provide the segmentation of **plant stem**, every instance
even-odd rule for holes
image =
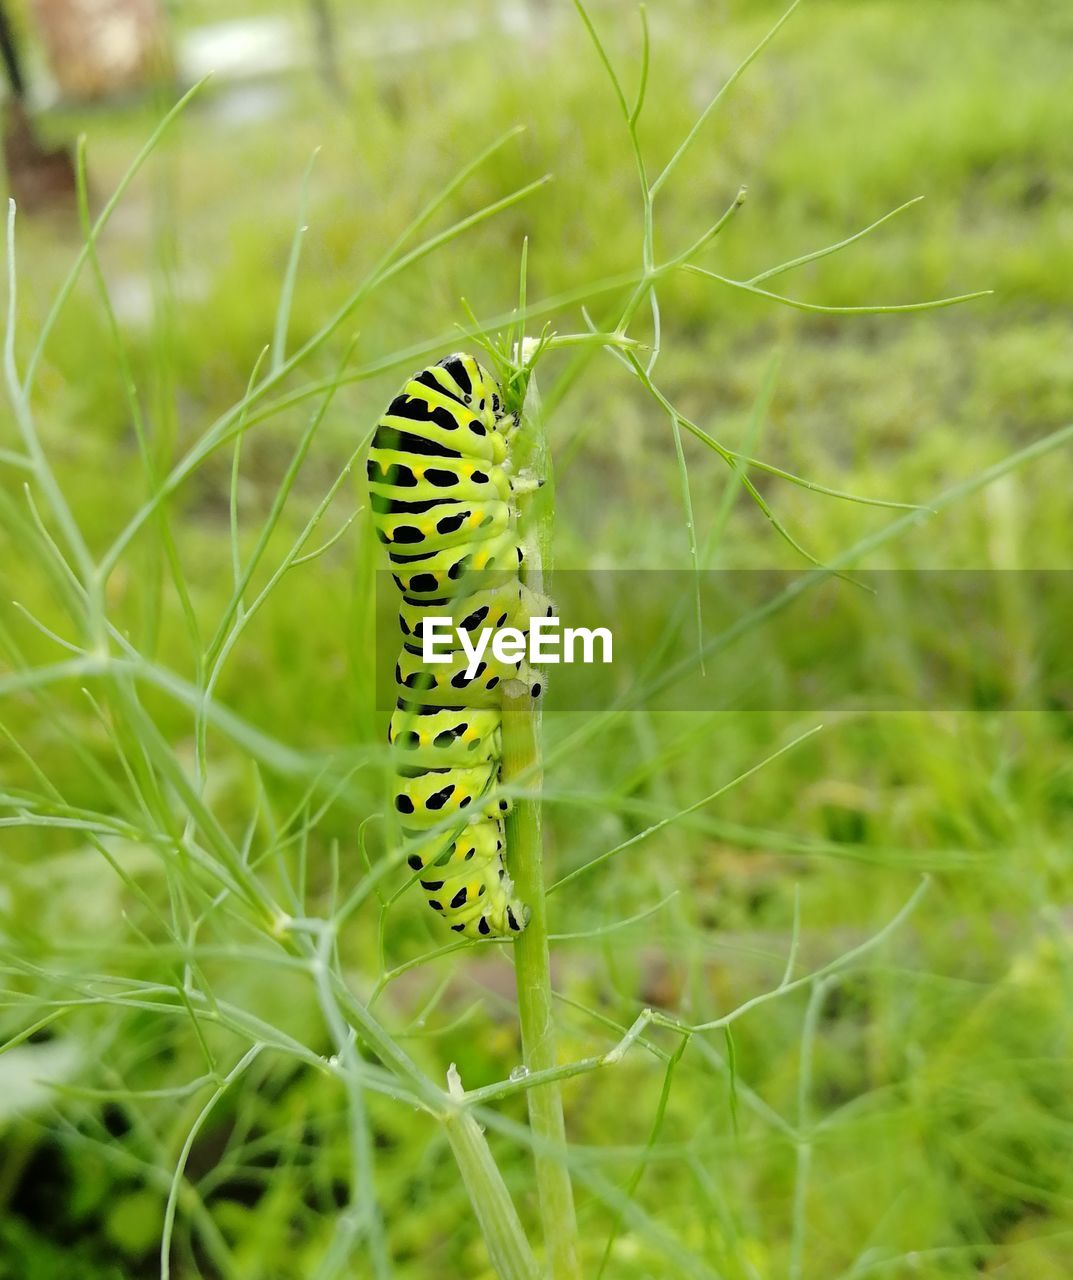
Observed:
[[[522,681],[509,681],[503,693],[503,757],[501,780],[505,786],[516,780],[531,794],[517,799],[505,822],[510,870],[518,895],[531,911],[528,928],[514,940],[517,995],[524,1064],[531,1073],[557,1066],[542,855],[541,812],[537,797],[541,779],[538,739],[539,704]],[[552,1280],[580,1280],[575,1209],[568,1164],[562,1097],[557,1081],[527,1090],[530,1125],[534,1140],[534,1160],[545,1248]],[[524,436],[528,458],[541,478],[547,478],[548,464],[534,379],[530,381],[526,403]],[[542,503],[542,526],[527,544],[522,577],[536,591],[542,590],[542,559],[548,542],[551,502]]]
[[[469,1111],[461,1110],[444,1121],[444,1128],[475,1212],[495,1272],[500,1280],[536,1280],[540,1274],[509,1193],[479,1125]]]
[[[527,928],[514,942],[518,1007],[524,1062],[530,1073],[557,1066],[550,975],[546,906],[542,867],[542,844],[539,802],[535,799],[516,799],[507,821],[507,844],[517,893],[532,911]],[[555,1082],[530,1088],[527,1094],[530,1123],[535,1141],[534,1159],[543,1231],[552,1280],[580,1280],[577,1252],[577,1227],[566,1150],[564,1118],[560,1088]],[[512,682],[504,694],[502,782],[524,777],[527,788],[534,789],[539,781],[535,715],[527,688],[519,682]]]
[[[413,1089],[414,1093],[443,1126],[476,1215],[489,1255],[499,1280],[538,1280],[539,1270],[509,1192],[479,1124],[458,1102],[464,1091],[452,1064],[447,1093],[434,1084],[350,990],[341,973],[328,966],[326,952],[317,950],[311,937],[296,933],[287,940],[289,950],[308,959],[314,967],[322,1009],[340,1052],[344,1054],[350,1028],[384,1065]]]

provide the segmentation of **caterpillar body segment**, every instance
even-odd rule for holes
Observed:
[[[430,610],[405,603],[399,620],[404,637],[395,672],[400,694],[407,689],[410,701],[419,700],[427,706],[495,707],[499,707],[505,682],[511,679],[528,679],[522,657],[502,661],[497,655],[495,641],[498,634],[510,627],[527,638],[531,616],[545,609],[541,600],[516,580],[512,586],[481,591]],[[433,646],[441,661],[425,661],[425,639]],[[428,630],[432,616],[442,619],[439,632]],[[461,640],[461,633],[472,638],[468,652]],[[474,648],[479,637],[484,644],[481,650]]]
[[[433,616],[450,618],[452,634],[463,628],[472,634],[486,628],[497,630],[514,628],[528,635],[530,619],[548,610],[548,602],[518,582],[516,575],[505,582],[498,581],[500,574],[481,573],[478,577],[470,573],[470,582],[473,589],[469,594],[445,597],[439,605],[429,606],[415,597],[402,596],[399,615],[400,628],[405,643],[416,650],[421,647],[426,619]],[[455,647],[461,649],[460,642],[455,640]]]
[[[483,582],[488,584],[516,582],[521,561],[515,531],[507,527],[498,536],[477,542],[467,542],[422,553],[402,556],[391,552],[392,573],[396,585],[405,597],[424,603],[467,593],[464,577],[469,573],[481,573]]]
[[[432,909],[444,915],[453,930],[474,937],[508,936],[522,931],[528,922],[529,909],[513,896],[513,888],[504,866],[502,823],[498,820],[485,820],[467,826],[447,840],[432,839],[409,856],[409,867],[418,873]]]
[[[522,660],[500,661],[489,643],[474,667],[455,631],[459,626],[471,633],[512,627],[527,634],[530,618],[546,608],[518,579],[524,553],[518,532],[515,493],[527,484],[512,474],[509,443],[518,419],[503,412],[499,385],[471,356],[460,352],[412,376],[379,420],[366,467],[376,535],[388,550],[393,578],[401,594],[400,620],[403,642],[396,668],[397,702],[387,733],[395,754],[394,806],[411,847],[408,863],[435,909],[455,932],[474,937],[508,937],[525,929],[530,910],[516,898],[506,866],[502,818],[511,808],[505,797],[496,798],[502,755],[502,686],[507,680],[523,678],[535,696],[541,688]],[[439,645],[447,663],[425,663],[421,644],[429,617],[450,618],[452,639]]]

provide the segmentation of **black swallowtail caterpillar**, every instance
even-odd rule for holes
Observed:
[[[517,678],[529,681],[534,697],[541,691],[521,662],[503,665],[492,657],[490,647],[472,679],[467,676],[468,659],[459,644],[447,664],[431,666],[422,663],[422,626],[429,615],[450,616],[454,626],[471,630],[512,627],[527,633],[530,616],[546,607],[518,578],[524,554],[519,538],[516,493],[532,484],[513,474],[508,445],[519,424],[516,415],[504,413],[498,384],[471,355],[459,353],[413,375],[377,424],[367,466],[372,512],[378,536],[388,547],[395,582],[403,596],[399,619],[404,642],[396,668],[397,699],[387,735],[396,752],[394,799],[406,836],[421,841],[409,858],[433,909],[442,914],[454,931],[474,937],[507,936],[525,929],[530,910],[515,897],[504,859],[503,815],[510,807],[504,798],[490,814],[478,802],[498,785],[501,757],[502,683]]]

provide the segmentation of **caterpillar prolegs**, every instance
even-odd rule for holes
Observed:
[[[531,678],[523,663],[503,664],[488,655],[470,678],[463,649],[457,645],[448,664],[429,666],[422,662],[423,627],[429,615],[450,616],[454,626],[470,630],[511,627],[527,633],[529,619],[545,605],[521,584],[518,573],[525,556],[519,537],[516,492],[524,484],[513,474],[509,445],[519,421],[503,411],[499,385],[471,355],[458,353],[412,376],[378,422],[367,465],[372,512],[378,536],[388,548],[395,582],[402,595],[399,619],[403,642],[396,669],[397,698],[387,736],[396,753],[394,800],[406,836],[421,840],[408,859],[433,907],[455,931],[471,936],[507,936],[525,929],[530,910],[515,897],[504,859],[503,817],[510,804],[501,798],[492,814],[479,803],[498,785],[502,751],[500,702],[505,681]],[[529,688],[535,697],[541,686],[533,680]]]

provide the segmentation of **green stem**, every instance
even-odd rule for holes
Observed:
[[[460,1110],[444,1121],[444,1128],[475,1212],[494,1269],[499,1280],[537,1280],[539,1271],[509,1193],[479,1125],[468,1111]]]
[[[447,1093],[436,1086],[350,991],[341,974],[334,970],[320,988],[328,1013],[335,1009],[387,1068],[413,1088],[415,1094],[443,1126],[469,1196],[498,1280],[538,1280],[539,1270],[508,1189],[488,1145],[483,1130],[461,1102],[463,1091],[453,1067],[448,1077],[449,1085]],[[298,952],[316,959],[311,939],[301,938]]]
[[[546,905],[542,867],[542,846],[539,802],[534,799],[517,799],[507,821],[507,840],[512,875],[519,897],[531,907],[528,927],[513,943],[524,1064],[531,1073],[557,1066],[550,973]],[[527,1090],[530,1123],[535,1142],[534,1159],[543,1231],[552,1280],[581,1280],[577,1251],[577,1226],[566,1152],[564,1115],[559,1084],[553,1081]],[[535,715],[527,688],[519,682],[512,682],[505,692],[503,708],[503,783],[522,777],[529,791],[535,789],[539,781]]]
[[[318,978],[318,992],[326,1018],[340,1047],[347,1043],[346,1031],[352,1027],[359,1038],[397,1078],[407,1083],[425,1108],[443,1125],[477,1218],[491,1260],[499,1280],[538,1280],[539,1270],[508,1189],[480,1126],[460,1102],[463,1088],[452,1066],[446,1092],[433,1083],[353,993],[336,967],[331,967],[311,936],[294,932],[283,939],[289,951],[308,960]]]
[[[538,798],[541,776],[538,743],[539,704],[530,696],[527,683],[511,680],[504,689],[502,783],[508,786],[515,781],[526,788],[527,796],[517,798],[505,822],[510,871],[519,897],[531,908],[527,929],[513,943],[519,1016],[524,1064],[531,1074],[557,1067],[553,1002],[550,977],[547,914],[542,859],[541,811]],[[534,1141],[534,1161],[544,1239],[551,1280],[580,1280],[577,1225],[568,1163],[562,1098],[558,1082],[554,1080],[527,1090],[530,1125]],[[525,407],[523,437],[527,462],[541,479],[549,481],[550,471],[535,379],[530,380]],[[530,539],[522,574],[528,586],[539,592],[543,589],[542,563],[548,549],[551,509],[550,484],[546,484],[536,539]]]

